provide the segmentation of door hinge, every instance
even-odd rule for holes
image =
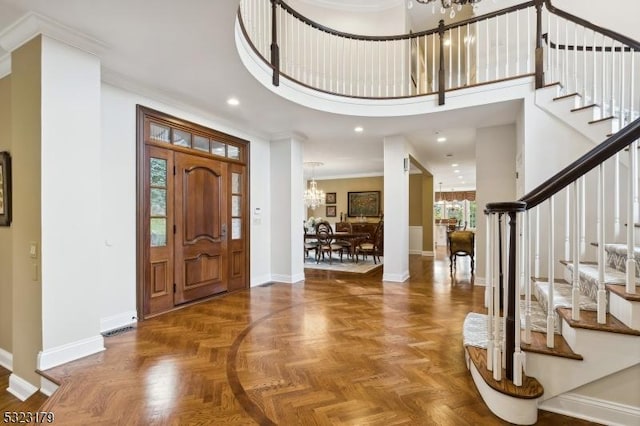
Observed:
[[[173,285],[173,292],[176,293],[177,291],[177,286],[175,282]]]
[[[176,234],[177,230],[175,223],[173,226],[173,233]]]
[[[176,168],[177,167],[173,166],[173,174],[175,177],[176,173]]]

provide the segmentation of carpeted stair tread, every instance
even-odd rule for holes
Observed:
[[[537,332],[546,333],[547,327],[547,314],[544,306],[535,300],[531,300],[531,330]],[[524,329],[526,316],[526,300],[520,300],[520,308],[521,328]],[[555,334],[560,334],[559,321],[558,315],[554,313],[554,324]]]
[[[572,285],[568,283],[555,281],[554,284],[554,310],[559,307],[572,307]],[[534,291],[538,300],[545,310],[547,309],[549,296],[548,282],[538,281],[534,282]],[[585,310],[597,310],[597,303],[589,297],[581,293],[579,303],[580,309]]]
[[[589,263],[580,263],[579,269],[580,279],[580,285],[581,293],[594,300],[597,300],[598,282],[598,268],[597,264]],[[624,285],[626,280],[626,273],[610,267],[605,267],[605,284],[613,284]],[[573,272],[573,263],[565,261],[561,261],[561,263],[565,264],[569,271]],[[640,283],[636,278],[636,286],[640,285]]]

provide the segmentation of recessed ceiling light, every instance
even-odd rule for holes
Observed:
[[[237,98],[232,98],[234,97],[227,99],[227,104],[233,106],[238,106],[240,102],[239,101]]]
[[[459,179],[463,179],[463,176],[459,175],[458,177]]]
[[[460,173],[460,170],[456,169],[455,171],[454,169],[454,173]]]
[[[461,184],[466,184],[466,182],[464,181],[462,181]]]
[[[450,165],[452,166],[450,167],[457,167],[460,165],[456,163],[454,163]]]
[[[443,136],[439,137],[438,136],[437,141],[438,143],[442,143],[447,141],[447,138]]]
[[[358,133],[362,133],[364,131],[363,127],[359,126],[358,126],[354,128],[354,131]]]

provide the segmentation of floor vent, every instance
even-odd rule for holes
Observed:
[[[121,334],[125,333],[134,329],[136,327],[130,326],[126,326],[124,327],[123,327],[111,330],[101,333],[103,337],[110,337]]]

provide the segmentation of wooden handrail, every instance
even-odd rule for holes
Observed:
[[[439,33],[439,28],[432,29],[413,33],[399,35],[385,36],[368,36],[353,34],[332,29],[316,22],[302,15],[282,0],[274,0],[285,10],[293,16],[308,25],[321,31],[337,36],[355,40],[374,41],[386,41],[411,39]],[[537,0],[531,0],[526,2],[496,11],[455,23],[449,24],[444,26],[444,31],[446,31],[496,17],[501,16],[519,10],[534,6]]]
[[[568,20],[590,29],[596,31],[635,49],[636,50],[640,50],[640,42],[637,41],[614,31],[601,27],[581,18],[559,9],[552,5],[551,0],[544,0],[546,6],[548,11],[561,17]]]
[[[636,140],[640,139],[640,117],[613,135],[590,151],[585,154],[556,174],[521,198],[521,201],[525,202],[527,210],[533,208],[552,196],[556,194],[567,186],[622,150]]]
[[[638,51],[631,47],[621,46],[617,47],[605,46],[593,46],[575,45],[557,44],[550,40],[549,39],[549,33],[544,33],[546,34],[542,34],[542,38],[548,46],[552,49],[565,50],[574,51],[601,52],[625,52]]]

